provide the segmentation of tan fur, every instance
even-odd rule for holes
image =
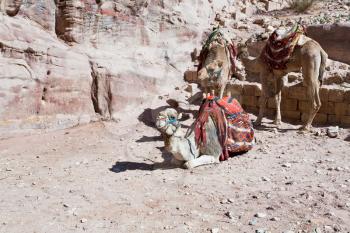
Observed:
[[[260,78],[262,86],[262,95],[260,105],[259,114],[255,124],[260,126],[265,111],[266,105],[269,95],[268,81],[271,81],[275,83],[276,92],[274,94],[276,101],[276,112],[275,123],[280,125],[281,121],[280,105],[281,99],[282,77],[290,72],[297,72],[302,70],[304,84],[307,88],[307,92],[310,104],[310,107],[307,119],[303,124],[301,129],[306,130],[310,130],[312,122],[316,114],[321,107],[321,103],[319,95],[320,83],[322,80],[328,56],[326,53],[316,41],[309,39],[301,46],[296,47],[287,65],[287,70],[272,70],[272,73],[268,66],[263,60],[261,56],[257,57],[258,58],[249,57],[247,46],[242,44],[238,45],[238,57],[242,62],[247,70],[261,73],[260,74]]]
[[[210,91],[207,89],[213,89],[219,96],[221,98],[223,97],[224,91],[227,83],[230,77],[231,73],[230,69],[231,65],[229,52],[227,48],[225,47],[225,43],[223,39],[218,42],[216,41],[211,44],[209,48],[209,52],[204,62],[202,69],[198,71],[198,78],[201,85],[204,89],[205,94]],[[217,72],[221,69],[221,75],[217,80],[209,75],[207,71],[213,71]]]
[[[222,152],[222,148],[218,138],[217,130],[214,122],[211,117],[209,119],[206,125],[207,139],[207,144],[198,148],[196,147],[194,131],[191,131],[187,136],[181,129],[180,124],[176,125],[167,124],[166,121],[170,117],[176,117],[177,119],[181,118],[174,109],[167,109],[164,111],[160,112],[157,118],[156,125],[161,132],[163,136],[165,143],[165,149],[173,155],[172,162],[177,165],[184,165],[184,167],[188,169],[203,165],[217,163],[219,162],[219,158]],[[193,129],[194,125],[190,128]]]

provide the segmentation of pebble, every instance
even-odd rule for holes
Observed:
[[[267,177],[261,177],[261,180],[264,181],[270,182],[270,179]]]
[[[289,181],[284,184],[286,185],[293,185],[297,182],[293,181]]]
[[[335,170],[338,171],[342,171],[345,170],[341,167],[336,167]]]
[[[325,231],[328,232],[333,232],[333,228],[331,226],[327,225],[325,225],[324,228]]]
[[[265,213],[256,213],[254,216],[258,218],[264,218],[268,215]]]
[[[330,138],[334,138],[338,137],[339,131],[339,127],[337,126],[335,127],[328,127],[327,130],[327,134]]]
[[[281,166],[283,167],[290,168],[291,166],[291,164],[290,163],[286,163]]]
[[[79,221],[82,223],[86,223],[87,221],[87,219],[85,218],[83,218]]]
[[[333,228],[334,231],[337,232],[341,231],[341,230],[340,226],[336,225],[334,225]]]
[[[249,220],[249,225],[256,225],[257,223],[257,219],[253,218],[255,219],[252,219],[250,222]]]
[[[219,232],[219,228],[212,228],[211,231],[211,233],[218,233]]]
[[[281,219],[277,217],[274,217],[269,220],[274,221],[279,221]]]
[[[233,219],[234,219],[234,215],[233,212],[229,212],[231,211],[225,213],[225,214],[228,218]]]

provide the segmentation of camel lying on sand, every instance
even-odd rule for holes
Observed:
[[[229,152],[236,153],[246,152],[252,148],[254,136],[254,132],[251,126],[248,114],[245,113],[236,100],[230,97],[219,99],[219,98],[210,100],[205,97],[197,118],[187,133],[182,132],[179,121],[182,117],[175,109],[169,108],[159,113],[156,123],[157,128],[161,131],[165,141],[165,149],[173,155],[172,162],[177,165],[184,165],[185,168],[193,168],[201,165],[217,163],[228,158],[232,154],[228,154]],[[228,112],[236,112],[233,114],[225,115]],[[214,105],[217,107],[212,107]]]
[[[198,79],[201,86],[204,87],[204,93],[214,90],[216,94],[218,94],[221,99],[223,96],[226,85],[232,74],[232,68],[235,55],[235,51],[233,49],[232,43],[230,39],[225,38],[224,32],[220,28],[216,28],[210,35],[208,39],[203,47],[199,58],[200,62],[198,69]],[[209,87],[212,90],[208,90]]]
[[[317,42],[301,34],[296,43],[294,49],[291,53],[288,61],[286,61],[285,67],[281,69],[276,69],[266,62],[266,46],[265,48],[258,57],[250,57],[247,48],[247,43],[238,45],[237,59],[240,59],[247,70],[259,73],[262,86],[262,96],[260,100],[260,104],[259,115],[254,125],[260,125],[265,112],[266,104],[269,96],[268,81],[271,80],[275,83],[275,93],[273,93],[276,101],[276,109],[277,109],[274,123],[278,125],[281,123],[280,102],[281,104],[281,91],[283,84],[282,77],[290,72],[295,72],[302,71],[303,79],[303,85],[307,87],[308,99],[310,103],[310,109],[306,120],[301,127],[302,130],[310,130],[314,118],[321,106],[321,103],[319,93],[320,85],[322,85],[322,81],[328,55],[326,53]],[[277,36],[283,39],[287,36],[275,31]],[[267,46],[270,45],[268,41]]]

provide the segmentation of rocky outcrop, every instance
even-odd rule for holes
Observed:
[[[225,5],[230,4],[229,0],[212,3],[205,0],[190,2],[141,0],[135,1],[100,1],[90,0],[42,1],[26,0],[20,7],[15,17],[0,15],[2,22],[0,26],[1,67],[9,71],[0,73],[0,131],[12,129],[49,128],[62,128],[96,119],[95,114],[101,115],[103,119],[122,119],[131,120],[130,116],[136,116],[146,108],[151,107],[153,100],[157,99],[159,93],[169,93],[182,84],[183,73],[193,65],[190,55],[194,48],[198,48],[212,24],[217,12],[222,10]]]
[[[0,115],[0,130],[34,128],[60,128],[68,125],[71,126],[73,122],[78,123],[80,119],[91,119],[95,113],[91,100],[90,92],[92,81],[89,60],[87,56],[73,51],[70,47],[59,41],[54,37],[32,24],[31,21],[19,17],[13,18],[8,18],[4,17],[0,29],[0,44],[2,57],[0,61],[1,70],[0,75],[0,80],[1,84],[0,89],[1,108]],[[61,122],[60,126],[56,125],[52,126],[56,121]]]

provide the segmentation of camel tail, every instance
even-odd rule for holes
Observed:
[[[319,76],[318,78],[320,82],[321,87],[323,83],[324,74],[325,70],[328,57],[327,53],[326,53],[322,48],[320,52],[321,58],[321,62],[319,70]]]

